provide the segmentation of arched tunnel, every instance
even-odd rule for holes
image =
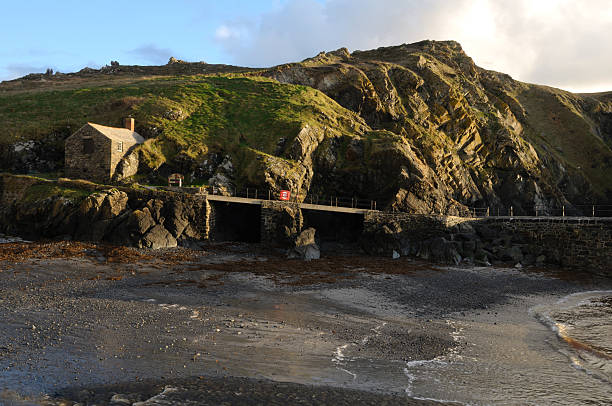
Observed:
[[[364,216],[360,213],[349,213],[326,211],[306,209],[302,209],[304,221],[303,228],[312,227],[317,230],[317,235],[323,245],[331,243],[350,244],[358,242],[363,231],[363,226]]]
[[[261,206],[258,204],[251,204],[237,203],[218,201],[210,201],[211,207],[210,236],[211,240],[220,242],[225,241],[248,242],[260,242],[261,238]]]

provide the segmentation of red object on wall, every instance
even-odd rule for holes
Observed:
[[[176,173],[175,174],[171,174],[168,178],[169,186],[175,186],[182,187],[182,182],[184,178],[183,175]]]
[[[290,191],[286,190],[281,190],[280,193],[280,200],[282,200],[286,201],[290,200]]]

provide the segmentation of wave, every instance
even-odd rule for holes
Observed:
[[[541,305],[530,309],[530,313],[551,329],[564,344],[559,350],[567,356],[574,367],[608,382],[612,382],[612,291],[591,291],[572,294],[560,299],[552,305]]]

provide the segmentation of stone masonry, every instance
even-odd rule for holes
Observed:
[[[540,217],[497,217],[471,218],[368,211],[363,216],[362,247],[368,254],[390,256],[395,252],[403,256],[413,256],[434,261],[457,263],[468,260],[480,265],[503,263],[518,266],[553,264],[572,269],[580,269],[612,276],[612,218]],[[213,230],[229,226],[215,215],[214,207],[204,194],[189,194],[126,188],[113,189],[87,182],[64,179],[52,182],[31,177],[2,174],[0,178],[0,229],[29,238],[55,238],[66,236],[76,239],[142,246],[152,230],[178,241],[214,239]],[[288,247],[304,228],[305,219],[297,202],[261,201],[261,215],[251,220],[259,223],[262,243],[275,246]],[[38,183],[90,191],[90,195],[82,201],[72,201],[61,194],[45,197],[35,201],[23,199],[25,192]]]
[[[261,209],[261,242],[265,244],[286,246],[302,231],[303,223],[303,216],[298,203],[292,202],[268,201],[263,201]]]
[[[535,252],[541,252],[550,262],[557,263],[564,267],[595,271],[600,270],[605,272],[612,273],[612,218],[578,218],[546,217],[518,218],[514,218],[482,220],[484,224],[495,230],[513,235],[515,239],[528,245],[528,248]]]
[[[428,215],[412,215],[404,213],[367,212],[364,218],[363,248],[371,254],[388,256],[393,252],[446,262],[467,259],[483,264],[488,262],[499,261],[516,265],[553,264],[572,269],[577,269],[612,275],[612,218],[532,217],[500,217],[468,218]]]
[[[107,182],[112,179],[118,164],[133,147],[144,142],[143,137],[133,131],[133,119],[127,119],[126,124],[127,128],[117,128],[88,123],[65,140],[65,175],[70,178],[86,179],[101,182]],[[126,175],[134,175],[138,165],[132,165],[134,173]]]

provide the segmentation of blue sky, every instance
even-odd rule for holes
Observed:
[[[63,72],[77,71],[86,66],[100,67],[115,59],[123,64],[165,64],[170,56],[186,60],[254,66],[267,66],[304,59],[324,50],[332,50],[344,46],[351,50],[367,49],[428,39],[456,39],[479,66],[508,73],[518,80],[551,85],[574,91],[597,91],[612,90],[612,40],[612,0],[385,0],[147,0],[0,0],[2,13],[0,57],[0,80],[7,80],[49,68]]]
[[[0,53],[0,79],[6,79],[33,71],[40,71],[49,67],[65,72],[79,70],[85,66],[98,67],[117,59],[121,64],[165,64],[170,56],[193,61],[205,60],[210,63],[228,62],[221,46],[215,40],[215,33],[221,22],[241,16],[249,16],[276,9],[282,2],[272,1],[260,2],[243,0],[209,1],[187,0],[158,1],[152,0],[126,0],[122,1],[76,0],[2,0],[3,21],[0,27],[0,36],[4,38]]]
[[[79,70],[85,66],[98,67],[117,59],[121,64],[138,64],[149,65],[166,63],[170,56],[195,61],[204,60],[211,63],[227,62],[221,47],[215,41],[215,32],[221,23],[241,15],[246,16],[272,10],[280,4],[276,1],[258,2],[245,0],[215,1],[181,0],[166,1],[144,0],[107,1],[59,0],[26,0],[16,1],[2,0],[3,21],[0,27],[0,35],[4,39],[0,54],[0,79],[5,79],[33,71],[40,71],[49,67],[64,72]]]

